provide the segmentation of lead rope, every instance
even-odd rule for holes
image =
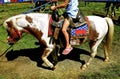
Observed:
[[[0,56],[1,57],[5,54],[6,54],[9,49],[13,47],[14,43],[13,45],[10,45]]]

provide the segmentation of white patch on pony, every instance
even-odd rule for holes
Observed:
[[[87,16],[90,21],[94,22],[95,26],[100,26],[95,28],[98,34],[99,32],[100,34],[97,39],[103,38],[103,36],[105,36],[108,30],[108,26],[106,21],[105,18],[102,18],[98,16]],[[103,25],[104,23],[104,27]]]

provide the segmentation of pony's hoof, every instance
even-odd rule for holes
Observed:
[[[86,70],[87,66],[85,65],[84,64],[81,68],[81,70],[84,70],[82,71]]]
[[[109,60],[109,58],[107,56],[104,61],[104,62],[108,62]]]
[[[55,66],[54,65],[51,69],[51,70],[55,70]]]

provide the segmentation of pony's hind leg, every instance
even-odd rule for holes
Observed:
[[[109,55],[105,46],[105,52],[104,50],[105,56],[105,57],[104,61],[106,62],[110,61],[109,60],[108,54]]]
[[[92,41],[92,39],[89,44],[90,46],[91,54],[89,60],[80,68],[83,70],[85,70],[92,60],[93,60],[97,53],[97,49],[102,40],[97,41],[99,40],[95,41]]]
[[[109,45],[108,47],[106,42],[104,45],[104,51],[105,57],[104,61],[107,62],[109,61],[109,54],[110,50]]]

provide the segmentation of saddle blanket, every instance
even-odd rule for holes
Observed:
[[[72,28],[70,33],[71,35],[71,37],[81,37],[89,35],[88,34],[88,25],[86,24],[83,25],[76,28]]]

